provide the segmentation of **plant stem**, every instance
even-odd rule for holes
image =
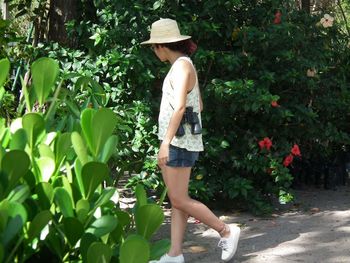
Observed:
[[[160,199],[158,203],[161,207],[162,205],[164,200],[167,193],[168,188],[166,187],[165,187],[161,195]]]
[[[65,262],[65,261],[69,256],[69,252],[67,252],[63,258],[62,261]]]
[[[29,95],[26,83],[23,81],[22,83],[23,87],[23,91],[25,102],[26,108],[26,112],[31,112],[32,110],[31,108]]]
[[[12,262],[11,261],[12,257],[14,257],[14,255],[19,246],[22,242],[24,237],[22,235],[18,240],[15,246],[12,250],[9,256],[5,262],[6,263]]]
[[[63,83],[63,80],[61,80],[55,92],[51,103],[49,109],[46,114],[45,117],[45,119],[46,121],[50,119],[51,115],[54,113],[55,109],[54,110],[56,103],[56,101],[58,97],[60,91]]]

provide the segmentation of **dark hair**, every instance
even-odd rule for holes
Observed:
[[[177,42],[167,43],[157,44],[157,45],[166,47],[173,51],[178,51],[185,54],[189,56],[193,54],[196,50],[197,49],[197,45],[190,39],[186,39],[186,40],[179,41]]]

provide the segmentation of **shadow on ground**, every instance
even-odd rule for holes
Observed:
[[[296,191],[296,201],[287,208],[278,211],[269,218],[255,217],[248,213],[233,213],[229,214],[218,211],[215,212],[227,223],[236,223],[240,224],[242,232],[237,252],[232,262],[238,263],[242,262],[253,263],[283,263],[287,262],[330,263],[350,262],[350,187],[344,187],[335,191],[315,189],[304,191]],[[217,246],[219,238],[218,234],[204,225],[190,219],[185,239],[184,248],[186,262],[195,263],[220,263],[220,250]],[[159,232],[156,238],[168,238],[170,233],[169,216]]]

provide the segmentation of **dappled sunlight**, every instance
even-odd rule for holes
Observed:
[[[337,227],[337,231],[341,232],[345,232],[350,234],[350,226],[343,226],[338,228]]]
[[[233,262],[238,263],[242,262],[253,263],[316,262],[331,263],[350,262],[350,237],[350,219],[349,188],[345,187],[336,192],[323,190],[303,191],[298,191],[296,197],[297,208],[293,205],[280,210],[268,217],[257,217],[249,213],[239,212],[229,213],[220,211],[216,211],[217,216],[228,224],[240,224],[242,232],[237,252]],[[217,232],[209,228],[200,222],[190,217],[184,244],[184,251],[186,262],[197,263],[219,263],[220,250],[217,246],[219,236]],[[166,210],[167,217],[158,238],[170,237],[170,212]]]
[[[240,244],[241,248],[238,252],[239,256],[239,262],[248,262],[252,263],[259,262],[308,262],[350,262],[350,251],[349,253],[350,242],[349,238],[350,228],[348,225],[350,216],[350,210],[340,211],[328,209],[323,211],[317,213],[313,213],[309,211],[297,211],[285,213],[278,217],[267,220],[262,220],[248,221],[247,226],[242,233],[242,236]]]

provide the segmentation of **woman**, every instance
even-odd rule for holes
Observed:
[[[240,233],[240,228],[232,225],[228,226],[218,218],[203,204],[190,198],[188,194],[188,188],[191,170],[198,158],[199,152],[203,150],[200,113],[202,109],[202,104],[196,71],[189,56],[196,50],[195,44],[190,40],[190,36],[181,35],[176,21],[169,19],[160,19],[152,24],[150,39],[140,44],[150,44],[159,59],[163,62],[170,62],[172,66],[163,82],[162,95],[159,118],[159,131],[158,136],[161,142],[158,157],[158,164],[162,172],[163,179],[168,189],[168,196],[172,205],[171,222],[171,246],[169,252],[156,261],[151,262],[168,263],[185,263],[182,251],[183,238],[189,214],[217,231],[221,237],[219,245],[222,249],[222,260],[229,261],[235,253]]]

